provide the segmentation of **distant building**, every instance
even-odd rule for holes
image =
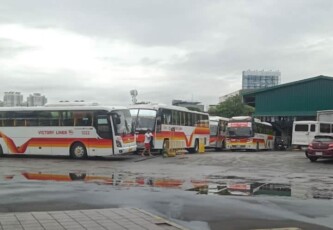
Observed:
[[[23,102],[23,95],[19,92],[5,92],[4,95],[4,100],[3,105],[6,107],[10,107],[21,106]]]
[[[47,103],[47,99],[44,95],[43,97],[40,93],[35,93],[31,95],[31,93],[27,98],[27,106],[29,107],[38,106],[42,106],[46,104]]]
[[[238,90],[233,92],[219,97],[219,103],[221,103],[225,101],[229,98],[237,95],[240,95],[241,90]]]
[[[266,88],[278,85],[280,84],[280,79],[281,75],[280,71],[266,71],[248,70],[242,72],[242,89],[257,89]]]
[[[189,109],[193,109],[194,108],[198,110],[198,111],[202,111],[203,113],[204,109],[204,105],[200,104],[202,102],[191,102],[179,100],[172,100],[172,105],[184,107]]]

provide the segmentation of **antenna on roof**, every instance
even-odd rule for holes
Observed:
[[[136,98],[138,94],[138,92],[135,88],[134,90],[130,90],[130,95],[132,96],[132,100],[133,104],[136,104],[137,102],[137,98]]]

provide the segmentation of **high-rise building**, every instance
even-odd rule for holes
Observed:
[[[280,71],[263,71],[265,70],[260,71],[254,70],[255,71],[249,70],[242,72],[242,89],[257,89],[270,87],[275,86],[280,84],[280,79],[281,75]]]
[[[19,92],[5,92],[4,95],[4,101],[3,103],[5,107],[10,107],[21,106],[23,102],[23,95]]]
[[[28,107],[37,106],[42,106],[46,104],[47,103],[47,99],[44,95],[43,97],[40,93],[32,93],[34,94],[30,94],[27,98],[27,105]]]

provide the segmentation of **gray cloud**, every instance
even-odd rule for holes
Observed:
[[[24,51],[33,49],[33,47],[26,46],[20,43],[14,42],[8,39],[1,39],[0,37],[0,59],[3,58],[8,58],[14,56],[19,53]]]
[[[55,0],[32,0],[28,1],[12,0],[3,0],[0,9],[0,24],[17,24],[37,28],[57,28],[104,41],[121,41],[143,47],[167,47],[184,51],[185,55],[176,56],[167,60],[147,55],[133,63],[125,58],[116,58],[112,56],[101,56],[100,60],[130,68],[136,65],[159,70],[165,74],[149,74],[150,78],[146,76],[112,77],[115,81],[122,83],[123,87],[117,86],[114,90],[111,86],[90,84],[87,80],[82,81],[82,74],[64,69],[52,73],[34,70],[10,70],[5,67],[0,67],[0,79],[9,76],[16,81],[2,84],[0,90],[5,91],[10,88],[27,92],[43,90],[48,97],[58,100],[65,95],[69,98],[96,99],[106,101],[110,98],[115,98],[116,104],[130,102],[129,90],[133,87],[139,89],[139,100],[158,101],[169,104],[174,98],[201,101],[207,104],[217,103],[219,96],[237,90],[241,84],[241,71],[249,69],[281,70],[283,83],[323,74],[333,76],[332,60],[333,36],[331,16],[333,12],[333,2],[329,0],[304,0],[240,1],[216,0],[212,1],[184,0],[158,1],[154,0],[136,1],[118,1],[102,0],[98,1],[82,0],[63,1]],[[13,56],[30,48],[15,44],[9,40],[0,40],[0,59]],[[86,73],[89,78],[94,73]]]

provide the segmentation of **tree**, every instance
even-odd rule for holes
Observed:
[[[225,117],[229,118],[235,116],[248,116],[253,114],[254,112],[254,108],[250,106],[246,105],[242,102],[242,98],[239,94],[234,96],[230,97],[223,102],[218,105],[214,108],[209,110],[209,114],[212,115]]]

